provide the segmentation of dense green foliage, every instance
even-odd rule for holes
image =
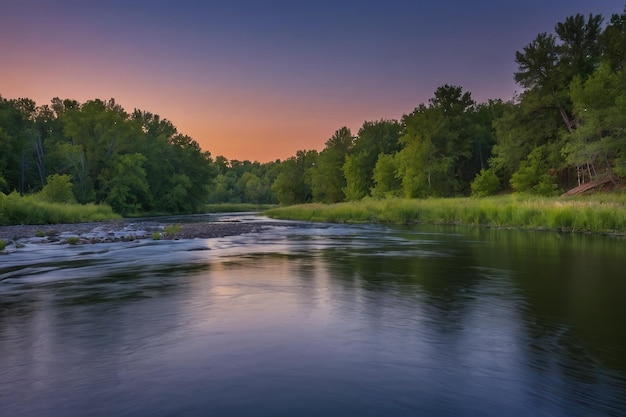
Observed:
[[[383,200],[370,198],[355,202],[345,202],[328,205],[316,203],[275,208],[265,212],[268,216],[284,219],[335,222],[363,222],[405,224],[420,223],[448,223],[502,227],[536,228],[565,231],[612,233],[626,233],[626,195],[622,194],[611,199],[577,198],[544,198],[529,196],[511,195],[483,198],[445,198],[411,199],[388,198]]]
[[[271,188],[278,174],[279,161],[262,164],[258,162],[232,160],[230,161],[221,156],[217,156],[214,164],[217,169],[217,175],[214,180],[209,183],[209,191],[208,202],[212,204],[239,204],[243,203],[254,204],[273,204],[277,202]]]
[[[156,115],[138,110],[128,113],[113,101],[94,100],[81,104],[73,100],[53,98],[50,105],[38,106],[30,99],[8,100],[0,97],[0,192],[10,193],[14,191],[25,197],[36,195],[36,199],[26,199],[22,202],[70,203],[108,205],[117,213],[124,215],[203,212],[207,203],[236,203],[271,204],[276,202],[271,186],[278,173],[277,168],[278,162],[265,164],[225,160],[222,156],[213,160],[209,152],[202,151],[197,143],[187,136],[178,133],[172,123]],[[25,212],[23,221],[15,217],[14,222],[31,222]],[[34,216],[47,223],[53,220]],[[5,220],[15,216],[3,213]]]
[[[605,26],[601,15],[572,16],[555,25],[554,34],[542,33],[514,56],[519,69],[513,76],[525,91],[510,101],[491,100],[478,104],[459,86],[444,85],[438,88],[427,104],[421,104],[399,121],[365,122],[349,146],[337,147],[334,139],[341,130],[330,139],[315,161],[309,163],[310,174],[300,172],[290,183],[284,181],[272,186],[281,205],[311,201],[328,203],[372,197],[402,196],[410,198],[469,196],[486,196],[508,187],[518,192],[549,196],[582,184],[608,178],[615,184],[626,177],[626,9],[622,15],[614,15]],[[313,193],[296,195],[288,189],[307,187],[311,177]],[[290,162],[279,167],[282,172],[295,172]]]
[[[107,204],[121,215],[201,212],[209,204],[294,204],[310,202],[333,203],[367,198],[404,197],[409,198],[485,196],[510,188],[518,192],[549,196],[591,181],[619,183],[626,175],[626,7],[623,14],[614,14],[607,23],[600,15],[574,15],[555,25],[553,33],[543,32],[514,55],[518,68],[513,76],[524,91],[510,101],[492,100],[479,104],[460,86],[444,85],[436,89],[432,98],[398,120],[365,121],[355,136],[346,126],[339,129],[326,141],[324,150],[300,150],[292,157],[267,163],[231,160],[202,151],[193,138],[180,134],[170,122],[154,114],[138,110],[128,113],[114,101],[92,100],[82,104],[70,99],[53,98],[50,105],[37,106],[29,99],[0,100],[0,192],[29,196],[37,192],[38,200],[53,203]]]
[[[156,212],[185,213],[197,211],[206,203],[208,192],[207,183],[216,175],[209,152],[202,152],[198,144],[189,137],[179,134],[171,123],[155,115],[137,110],[129,114],[113,101],[92,100],[82,104],[72,100],[53,99],[51,105],[36,106],[30,99],[6,100],[0,97],[0,141],[3,151],[0,161],[1,191],[9,192],[14,190],[24,195],[43,190],[43,194],[55,194],[52,200],[58,199],[60,190],[47,190],[51,179],[56,180],[54,188],[62,188],[71,181],[73,196],[65,195],[64,200],[82,203],[108,203],[117,213]]]

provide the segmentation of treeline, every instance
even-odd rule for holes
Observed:
[[[42,190],[57,202],[107,203],[118,213],[127,214],[140,212],[185,213],[200,210],[208,195],[207,180],[216,175],[209,153],[202,151],[197,143],[187,136],[180,134],[170,122],[150,113],[137,110],[129,114],[112,99],[108,101],[94,100],[81,104],[74,100],[53,98],[51,105],[36,106],[31,99],[8,100],[0,98],[0,191],[16,191],[23,195]],[[63,192],[63,184],[70,186],[71,193]],[[53,187],[57,192],[47,193]],[[51,181],[50,187],[44,188]]]
[[[278,173],[279,161],[263,164],[257,162],[229,160],[221,156],[213,159],[209,151],[202,151],[198,143],[186,135],[180,134],[171,122],[155,114],[139,110],[128,113],[112,99],[107,101],[96,99],[81,104],[74,100],[53,98],[50,105],[37,106],[33,100],[25,98],[7,100],[0,97],[0,193],[16,192],[21,195],[37,194],[41,199],[52,202],[105,203],[122,215],[149,213],[153,214],[202,212],[207,203],[248,203],[263,204],[276,203],[271,186]]]
[[[39,194],[50,200],[109,204],[119,214],[200,212],[207,203],[291,204],[315,201],[328,203],[372,197],[399,196],[413,198],[436,196],[488,195],[507,188],[547,196],[589,181],[608,180],[618,183],[626,174],[626,6],[623,14],[616,14],[606,23],[600,15],[572,16],[555,25],[554,33],[542,33],[514,56],[519,69],[513,76],[524,91],[511,101],[493,100],[477,104],[461,86],[445,85],[436,89],[432,98],[398,120],[366,121],[355,134],[345,127],[338,129],[321,151],[301,150],[287,160],[264,163],[213,158],[192,139],[179,133],[172,123],[152,113],[136,110],[129,114],[113,100],[94,100],[83,103],[55,98],[50,105],[37,106],[31,99],[0,99],[0,193]]]
[[[503,189],[542,195],[552,195],[584,183],[605,180],[617,183],[626,176],[626,7],[624,13],[614,15],[606,25],[601,15],[575,15],[556,25],[553,33],[542,33],[514,56],[519,70],[513,75],[524,91],[511,101],[492,100],[478,105],[462,87],[446,85],[438,88],[428,103],[419,105],[412,113],[404,115],[400,121],[386,120],[365,123],[354,136],[346,127],[338,130],[320,153],[304,150],[282,163],[280,173],[272,188],[280,203],[333,202],[359,199],[366,196],[441,197],[468,195],[486,196]]]

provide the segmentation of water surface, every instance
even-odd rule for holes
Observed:
[[[77,246],[29,245],[9,255],[0,255],[0,411],[6,416],[283,416],[381,416],[622,416],[626,414],[626,342],[623,329],[626,316],[625,239],[614,237],[447,227],[419,226],[408,228],[365,225],[356,226],[295,223],[291,227],[278,223],[264,232],[216,239],[133,242]],[[247,214],[235,220],[258,221]]]

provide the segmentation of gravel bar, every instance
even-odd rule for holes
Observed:
[[[168,239],[172,240],[202,238],[214,238],[262,231],[271,226],[293,226],[293,223],[268,222],[259,221],[251,222],[227,221],[214,221],[187,223],[178,224],[179,228],[175,233],[166,233],[165,227],[172,224],[156,221],[147,221],[135,222],[131,219],[125,219],[93,223],[62,224],[46,225],[28,225],[0,226],[0,238],[9,244],[26,243],[58,243],[89,244],[124,241],[132,241],[146,239]]]

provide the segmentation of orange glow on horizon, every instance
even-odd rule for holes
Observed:
[[[339,127],[348,126],[355,135],[364,121],[385,118],[400,118],[403,114],[399,109],[396,115],[384,115],[371,103],[352,104],[347,101],[333,104],[310,97],[299,99],[284,95],[260,91],[236,91],[225,89],[198,88],[179,82],[166,85],[155,83],[154,79],[129,76],[119,78],[117,73],[102,74],[97,77],[76,76],[70,79],[55,68],[42,74],[29,68],[23,71],[9,69],[4,76],[12,82],[0,87],[0,94],[7,99],[24,97],[32,99],[39,105],[49,104],[51,99],[55,97],[74,99],[81,103],[98,98],[104,100],[112,98],[128,112],[132,112],[135,108],[156,114],[172,122],[179,132],[189,136],[198,142],[203,150],[210,152],[213,157],[220,155],[230,159],[270,162],[278,159],[283,160],[295,155],[298,150],[322,150],[326,141]],[[84,74],[91,70],[88,65],[77,70]],[[213,101],[210,97],[220,98]]]

